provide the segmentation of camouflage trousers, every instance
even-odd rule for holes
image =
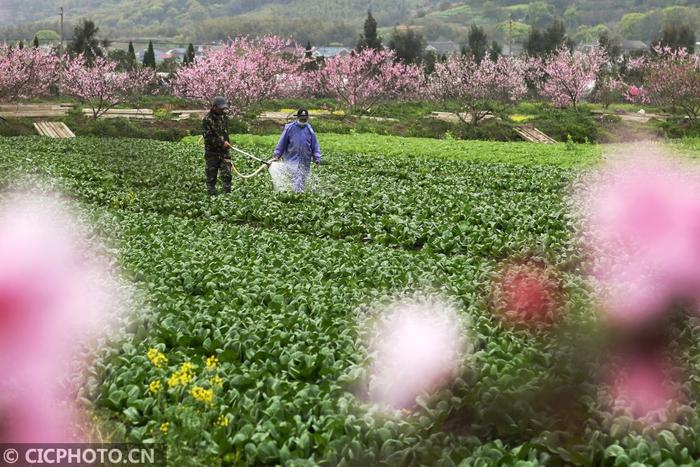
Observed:
[[[232,178],[232,163],[229,155],[225,154],[209,153],[205,153],[206,169],[205,168],[207,188],[209,195],[215,196],[217,193],[216,186],[217,176],[220,174],[224,192],[227,193],[231,192]]]

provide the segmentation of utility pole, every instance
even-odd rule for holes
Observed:
[[[513,35],[513,25],[512,12],[509,18],[509,54],[512,59],[513,53],[512,47]]]
[[[60,62],[59,71],[59,75],[58,92],[60,96],[62,93],[63,74],[64,60],[64,9],[62,5],[59,12],[60,14],[60,35],[59,58],[59,64]]]
[[[59,54],[62,62],[63,58],[63,54],[64,34],[64,9],[62,5],[59,12],[60,14],[60,41]]]

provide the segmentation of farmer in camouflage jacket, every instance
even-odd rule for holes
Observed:
[[[203,119],[203,136],[205,144],[205,152],[207,189],[210,196],[217,196],[216,184],[217,176],[220,172],[224,193],[231,193],[232,173],[232,164],[229,153],[231,146],[229,141],[228,128],[229,119],[225,112],[228,108],[228,103],[225,97],[217,97],[213,100],[211,109]]]

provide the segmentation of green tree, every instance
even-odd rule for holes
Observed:
[[[576,6],[572,5],[566,9],[563,16],[565,24],[568,29],[573,30],[579,26],[580,22],[580,15],[578,10]]]
[[[73,55],[83,54],[88,64],[92,63],[95,57],[102,57],[103,53],[97,36],[99,29],[92,20],[85,19],[75,26],[73,33],[73,41],[69,44],[68,49],[69,53]]]
[[[133,44],[134,43],[130,41],[128,47],[128,63],[129,69],[133,69],[136,68],[136,64],[137,62],[135,50]]]
[[[543,1],[537,1],[529,4],[526,17],[526,22],[534,28],[541,28],[550,23],[554,19],[549,5]]]
[[[501,21],[505,17],[504,13],[504,9],[497,6],[493,0],[488,0],[483,3],[481,10],[481,14],[486,18],[497,20]]]
[[[368,15],[364,23],[364,33],[361,35],[357,45],[357,50],[362,50],[367,48],[371,48],[377,50],[382,50],[382,38],[378,36],[377,29],[377,23],[372,15],[371,11],[368,11]]]
[[[429,50],[424,54],[423,61],[424,72],[426,76],[430,76],[435,70],[436,64],[438,60],[438,56],[434,50]]]
[[[469,51],[474,56],[475,60],[479,63],[485,58],[488,52],[488,39],[486,33],[481,27],[472,24],[468,35]]]
[[[143,67],[149,67],[155,69],[156,67],[156,59],[152,41],[149,41],[148,47],[146,52],[143,58]]]
[[[659,10],[653,10],[646,13],[631,13],[624,15],[618,24],[618,28],[624,37],[627,39],[644,41],[648,43],[651,42],[658,37],[663,28],[664,20],[663,13]]]
[[[545,48],[545,52],[552,52],[562,46],[566,46],[572,49],[574,44],[569,39],[566,34],[566,28],[563,22],[559,20],[555,20],[546,30],[544,34]]]
[[[183,60],[183,64],[187,65],[193,63],[195,59],[195,51],[194,47],[192,43],[189,43],[188,47],[184,55]]]
[[[22,40],[20,40],[18,44],[18,47],[20,50],[24,48],[24,44]]]
[[[110,51],[107,55],[109,59],[118,62],[117,71],[126,71],[131,69],[131,64],[129,55],[128,51],[120,49]]]
[[[172,58],[167,58],[162,61],[157,67],[157,72],[170,73],[175,73],[179,66],[179,62],[177,58],[171,57]]]
[[[532,28],[524,44],[524,48],[526,52],[529,56],[534,57],[540,56],[544,54],[544,43],[543,34],[540,30],[536,28]]]
[[[602,31],[599,37],[598,41],[598,45],[604,50],[605,50],[609,58],[613,61],[615,61],[622,56],[622,49],[621,44],[619,39],[611,36],[610,32],[606,29],[607,30]]]
[[[397,59],[409,64],[421,63],[426,44],[424,37],[421,33],[413,29],[407,29],[401,30],[394,27],[389,44],[389,48],[395,51]]]
[[[512,26],[509,20],[499,24],[495,32],[497,37],[500,37],[504,42],[508,43],[512,40],[515,45],[519,43],[524,44],[533,28],[526,24],[515,21],[512,22]],[[512,37],[510,36],[512,31]]]
[[[309,71],[314,71],[318,70],[318,62],[314,59],[313,52],[313,48],[311,42],[307,41],[305,52],[305,60],[303,66],[304,70]]]
[[[695,33],[687,24],[679,24],[667,23],[664,27],[660,39],[655,43],[659,45],[676,49],[685,48],[689,53],[694,53],[696,40]]]
[[[562,46],[573,48],[573,42],[566,35],[566,31],[565,27],[561,21],[554,21],[545,31],[541,31],[535,28],[532,29],[524,45],[525,50],[529,56],[542,56],[547,55],[555,51]]]
[[[59,34],[55,31],[51,30],[40,30],[35,33],[35,37],[37,37],[40,43],[46,43],[59,42],[60,38]]]
[[[502,47],[496,40],[492,41],[491,45],[489,49],[489,59],[493,61],[496,61],[501,55],[502,57]]]

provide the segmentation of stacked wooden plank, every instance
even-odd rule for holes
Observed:
[[[40,135],[49,137],[54,138],[74,138],[75,136],[73,132],[68,128],[66,124],[62,122],[57,122],[41,121],[39,122],[35,122],[34,126]]]
[[[109,119],[118,118],[138,119],[147,120],[154,120],[155,118],[154,113],[152,109],[110,109],[100,115],[99,118]],[[93,113],[92,109],[82,109],[83,114],[87,117],[92,117]]]
[[[536,143],[545,144],[555,144],[557,141],[542,132],[536,128],[525,125],[515,127],[515,130],[524,140]]]
[[[264,111],[257,116],[257,120],[262,120],[273,121],[279,123],[285,123],[290,122],[296,119],[296,110],[291,110],[276,111]],[[311,118],[327,118],[335,116],[342,116],[346,114],[343,111],[335,112],[323,109],[311,109],[309,112]],[[389,121],[394,119],[385,119]]]
[[[266,120],[273,121],[279,123],[285,123],[294,120],[294,113],[269,111],[265,111],[258,115],[257,118],[259,120]]]
[[[397,122],[400,120],[393,118],[382,117],[366,116],[361,116],[361,118],[380,122]]]
[[[6,104],[4,105],[0,105],[0,117],[9,118],[40,118],[65,117],[70,109],[74,107],[72,104]]]
[[[172,110],[171,113],[175,116],[174,119],[178,121],[182,120],[186,120],[193,117],[198,118],[203,118],[207,111],[202,109],[197,109],[195,110]]]

